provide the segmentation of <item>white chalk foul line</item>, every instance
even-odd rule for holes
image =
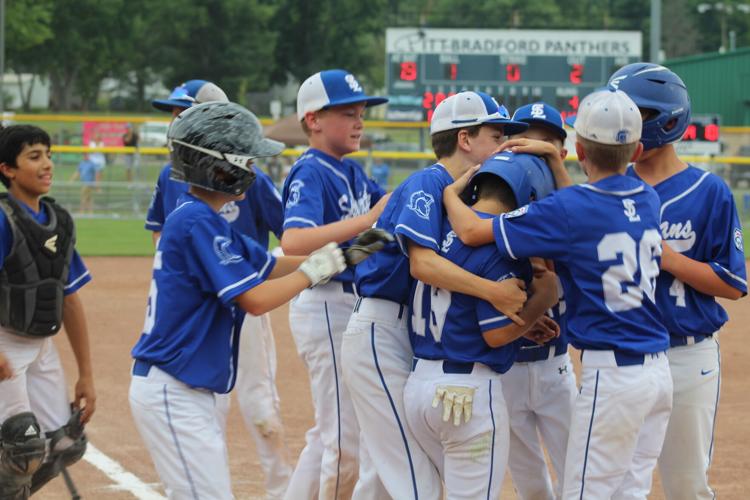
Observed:
[[[87,448],[84,459],[102,472],[117,484],[118,488],[131,493],[137,498],[141,500],[165,500],[165,497],[160,494],[133,474],[125,469],[120,464],[103,453],[89,442]]]

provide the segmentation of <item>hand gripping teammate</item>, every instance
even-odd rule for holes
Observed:
[[[297,95],[297,114],[311,146],[302,154],[291,169],[283,187],[284,229],[281,245],[286,255],[301,255],[332,240],[346,247],[359,232],[371,227],[381,212],[387,198],[383,189],[368,177],[360,164],[343,156],[359,150],[363,129],[363,115],[366,107],[385,103],[388,99],[367,95],[355,77],[346,71],[335,69],[315,73],[302,83]],[[290,305],[289,324],[297,349],[309,373],[315,413],[315,425],[306,433],[306,444],[300,456],[286,495],[291,500],[307,498],[333,499],[350,497],[358,476],[359,433],[348,390],[341,381],[341,348],[342,336],[355,302],[352,270],[347,270],[325,285],[306,290]],[[365,456],[362,466],[362,477],[374,478],[369,474]]]
[[[89,421],[95,410],[95,394],[86,321],[78,290],[92,279],[75,248],[74,221],[66,211],[45,194],[49,193],[54,168],[50,154],[50,138],[44,130],[29,125],[14,125],[0,131],[0,179],[9,192],[0,195],[0,338],[0,474],[0,500],[26,498],[83,456],[87,445],[82,426]],[[52,338],[63,325],[78,366],[74,403],[70,405],[63,369]]]
[[[685,163],[678,158],[673,144],[682,137],[690,121],[690,102],[687,90],[681,79],[667,68],[650,63],[633,63],[612,74],[609,85],[627,93],[640,108],[643,119],[643,153],[627,173],[653,186],[661,200],[661,235],[664,242],[656,299],[664,324],[670,335],[669,363],[674,383],[674,404],[659,462],[659,470],[667,499],[713,499],[715,495],[708,482],[708,472],[712,457],[715,420],[720,388],[720,356],[717,332],[729,317],[714,297],[736,300],[748,292],[742,231],[733,197],[725,182],[717,176]]]
[[[432,287],[416,279],[412,284],[410,334],[414,348],[414,365],[404,390],[404,402],[408,424],[418,443],[436,466],[445,485],[445,496],[452,499],[499,498],[508,457],[509,443],[509,420],[503,393],[506,380],[499,375],[511,368],[518,349],[518,339],[529,332],[541,319],[540,328],[550,323],[553,337],[558,331],[556,325],[543,313],[558,301],[557,278],[545,268],[532,279],[532,266],[528,259],[501,258],[495,246],[490,244],[475,248],[466,246],[457,238],[448,221],[443,220],[440,255],[476,275],[495,281],[510,277],[522,278],[529,287],[530,297],[519,314],[526,326],[518,326],[487,302],[468,295]],[[469,190],[476,200],[472,208],[479,216],[488,219],[545,196],[554,190],[553,176],[542,160],[534,156],[504,152],[493,156],[484,162],[473,178]]]
[[[659,233],[659,201],[655,192],[643,182],[625,175],[627,164],[641,153],[641,125],[639,109],[623,92],[606,90],[592,93],[582,100],[574,127],[577,133],[576,152],[590,182],[558,191],[551,196],[490,221],[479,218],[457,198],[466,178],[447,189],[443,199],[453,228],[463,242],[475,245],[495,241],[501,255],[514,259],[535,256],[552,259],[563,285],[568,313],[567,326],[570,342],[582,352],[581,390],[576,399],[566,454],[562,499],[645,498],[651,487],[652,473],[663,442],[672,402],[672,382],[665,351],[670,343],[654,299],[662,245]]]
[[[167,219],[157,247],[143,333],[131,353],[135,360],[129,398],[135,422],[170,498],[232,499],[225,439],[221,419],[216,410],[216,394],[229,392],[233,388],[238,364],[240,327],[246,313],[260,315],[286,302],[307,287],[324,283],[345,268],[343,255],[335,244],[326,245],[308,257],[283,257],[276,259],[257,243],[233,229],[219,213],[227,202],[240,201],[255,178],[252,162],[255,158],[277,155],[283,148],[283,144],[263,138],[260,123],[252,113],[234,103],[210,102],[187,109],[176,118],[170,128],[172,175],[190,185],[189,192],[180,197],[177,207]]]
[[[505,134],[526,129],[526,125],[511,121],[506,111],[485,93],[463,92],[446,99],[437,106],[431,122],[432,145],[439,163],[412,175],[395,190],[375,226],[396,234],[398,240],[356,267],[356,284],[360,296],[345,332],[342,351],[344,379],[349,389],[367,450],[371,456],[379,477],[391,497],[398,499],[441,499],[441,484],[436,470],[407,427],[403,403],[403,389],[411,368],[412,350],[407,329],[409,294],[413,277],[431,286],[471,295],[486,301],[520,323],[517,313],[525,301],[526,295],[519,280],[506,280],[500,283],[471,274],[439,255],[443,217],[442,190],[456,178],[491,155],[500,145]]]
[[[551,317],[560,326],[560,335],[542,345],[527,339],[519,339],[519,349],[512,367],[502,376],[503,388],[510,421],[510,449],[508,465],[519,497],[524,500],[553,500],[560,496],[572,409],[577,391],[575,377],[568,352],[566,321],[566,306],[562,291],[562,286],[558,278],[559,301],[551,310]],[[537,146],[535,154],[544,154],[546,159],[553,155],[560,162],[568,155],[564,143],[567,136],[560,113],[552,106],[539,102],[523,106],[515,111],[512,119],[530,124],[527,130],[511,137],[506,143],[507,148],[518,151]],[[549,473],[540,437],[543,441],[558,480],[555,487]]]
[[[265,480],[267,498],[281,498],[286,490],[292,471],[285,440],[280,410],[280,402],[276,385],[276,355],[275,342],[269,315],[256,316],[248,314],[243,321],[240,339],[240,361],[235,392],[245,424],[255,443]],[[242,200],[229,202],[221,208],[220,214],[238,232],[253,239],[263,247],[268,248],[270,231],[281,238],[283,212],[280,195],[270,178],[259,168],[254,167],[255,181],[251,184]],[[171,169],[168,162],[160,173],[147,215],[145,227],[153,232],[153,238],[156,243],[167,216],[176,208],[179,197],[188,191],[188,184],[170,179]],[[202,80],[191,80],[175,88],[169,98],[151,102],[155,108],[172,113],[173,117],[194,105],[212,101],[229,101],[223,91],[213,83]],[[222,402],[218,406],[225,424],[230,406],[229,394],[220,397]]]

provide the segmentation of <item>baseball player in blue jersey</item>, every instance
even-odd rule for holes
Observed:
[[[235,391],[246,426],[254,441],[265,478],[265,490],[268,498],[281,498],[285,492],[292,470],[285,442],[280,410],[280,402],[275,382],[276,370],[276,358],[275,341],[269,316],[245,315],[240,338],[240,363]],[[238,232],[253,239],[264,248],[268,248],[270,231],[280,238],[283,213],[280,194],[269,177],[254,165],[255,179],[242,200],[229,202],[220,209],[220,215]],[[177,207],[178,199],[188,191],[188,184],[171,179],[171,166],[168,162],[160,173],[147,214],[145,228],[153,232],[153,238],[156,242],[168,215]],[[196,104],[213,101],[228,102],[227,97],[219,87],[203,80],[190,80],[175,89],[167,100],[155,100],[151,103],[158,109],[172,112],[174,116],[180,112]],[[221,404],[217,405],[225,423],[230,407],[230,398],[228,394],[219,397]]]
[[[560,335],[544,345],[540,345],[527,339],[519,339],[519,348],[514,365],[502,376],[504,393],[510,421],[510,444],[509,467],[517,493],[521,499],[552,500],[560,496],[571,414],[577,390],[575,378],[567,349],[568,345],[565,325],[566,307],[561,284],[558,277],[559,302],[551,309],[551,316],[560,326]],[[563,160],[567,155],[564,143],[567,136],[560,113],[553,107],[541,101],[523,106],[515,111],[512,119],[530,124],[527,130],[511,137],[507,144],[512,149],[526,147],[534,141],[541,141],[550,147],[559,159]],[[558,481],[555,487],[549,473],[540,437],[542,438]]]
[[[0,196],[0,351],[7,359],[0,381],[0,499],[25,499],[83,456],[87,445],[82,425],[89,421],[95,410],[96,397],[90,356],[88,331],[82,303],[77,292],[92,279],[75,248],[75,234],[73,220],[67,211],[46,195],[51,187],[54,167],[51,160],[49,135],[39,127],[15,124],[0,131],[0,180],[8,191]],[[71,406],[62,365],[52,338],[63,325],[76,360],[78,377],[74,390],[74,401]]]
[[[742,230],[732,194],[724,181],[715,175],[685,163],[677,156],[673,143],[682,137],[690,121],[690,101],[686,87],[678,76],[665,67],[647,63],[633,63],[613,74],[608,84],[627,93],[640,108],[643,119],[643,153],[627,173],[652,185],[661,200],[661,236],[665,243],[657,286],[656,301],[670,336],[669,363],[674,383],[674,404],[658,466],[667,499],[713,499],[715,495],[708,482],[708,472],[712,457],[715,420],[720,388],[720,355],[717,333],[729,317],[714,297],[722,297],[735,300],[748,293]]]
[[[436,470],[407,427],[403,403],[403,389],[411,369],[412,352],[407,329],[409,294],[413,277],[431,286],[478,297],[490,303],[516,321],[522,322],[517,314],[526,299],[520,280],[506,280],[500,283],[473,275],[439,255],[443,219],[442,190],[457,177],[492,154],[502,142],[504,135],[525,129],[527,125],[512,122],[504,108],[488,95],[475,92],[462,92],[441,101],[431,119],[432,145],[439,162],[412,175],[394,191],[376,225],[397,235],[398,241],[357,266],[355,280],[360,297],[345,332],[342,351],[344,379],[349,389],[367,450],[372,458],[379,478],[393,499],[441,499],[441,484]]]
[[[262,314],[286,302],[306,287],[324,283],[345,268],[343,255],[334,242],[307,257],[283,257],[276,259],[257,243],[233,229],[218,213],[227,202],[241,200],[255,177],[251,164],[254,158],[276,155],[283,149],[283,144],[263,138],[260,123],[252,113],[234,103],[210,102],[190,108],[179,115],[171,125],[169,134],[173,176],[191,185],[189,191],[180,197],[177,207],[167,219],[156,249],[153,275],[142,336],[131,352],[135,360],[130,391],[130,403],[135,422],[170,497],[226,499],[232,498],[225,439],[216,407],[216,394],[229,392],[234,387],[239,349],[240,325],[244,317],[240,309],[254,315]]]
[[[655,301],[661,247],[659,201],[655,192],[641,181],[625,175],[628,162],[640,155],[641,120],[637,106],[622,91],[602,90],[583,98],[575,124],[577,156],[588,177],[588,183],[563,189],[549,197],[489,221],[480,219],[459,200],[456,191],[462,190],[466,176],[445,191],[444,201],[453,229],[466,244],[483,244],[494,239],[501,255],[514,259],[535,256],[552,259],[563,284],[567,309],[567,330],[570,342],[582,352],[581,390],[576,400],[566,454],[562,498],[645,498],[650,490],[653,470],[661,449],[672,404],[672,381],[666,356],[669,340]]]
[[[530,329],[558,299],[557,279],[554,274],[543,269],[532,281],[532,267],[528,258],[517,261],[501,257],[493,244],[475,248],[465,246],[456,236],[446,218],[443,222],[440,255],[476,275],[495,281],[510,277],[522,278],[529,286],[530,297],[520,314],[526,326],[518,326],[488,303],[470,296],[432,287],[416,279],[412,284],[409,330],[414,350],[414,365],[404,390],[404,401],[408,425],[419,444],[436,466],[444,482],[447,498],[498,498],[508,458],[509,422],[500,374],[509,371],[519,346],[517,340]],[[484,163],[472,180],[477,199],[472,208],[480,217],[489,218],[527,204],[531,198],[542,198],[554,189],[553,176],[543,161],[536,157],[505,152],[492,157]],[[438,407],[442,398],[443,408]]]
[[[284,216],[282,247],[286,255],[301,255],[331,241],[347,246],[358,233],[372,226],[381,212],[387,198],[383,189],[368,177],[360,164],[343,156],[358,150],[363,132],[364,108],[388,102],[385,98],[368,96],[353,75],[343,70],[334,69],[316,73],[303,82],[297,95],[297,115],[309,139],[310,146],[297,160],[286,179],[283,190]],[[325,285],[303,291],[290,306],[289,323],[299,353],[309,372],[315,412],[315,425],[306,433],[306,444],[299,458],[286,495],[290,499],[316,498],[329,499],[350,497],[358,477],[359,432],[349,394],[341,379],[341,348],[342,336],[355,302],[352,270],[347,270]]]

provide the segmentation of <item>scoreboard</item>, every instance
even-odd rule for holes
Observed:
[[[624,65],[641,60],[642,39],[639,31],[504,30],[406,28],[388,28],[386,32],[386,84],[390,100],[386,118],[393,120],[430,120],[434,108],[446,97],[462,90],[479,90],[492,95],[512,112],[521,105],[541,100],[553,105],[566,115],[576,113],[580,98],[605,84],[611,74]]]

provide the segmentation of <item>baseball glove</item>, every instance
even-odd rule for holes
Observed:
[[[348,266],[354,266],[361,262],[374,253],[384,248],[386,244],[395,241],[394,236],[390,233],[382,229],[376,228],[370,228],[360,233],[356,238],[353,244],[348,248],[344,252],[345,259]]]

